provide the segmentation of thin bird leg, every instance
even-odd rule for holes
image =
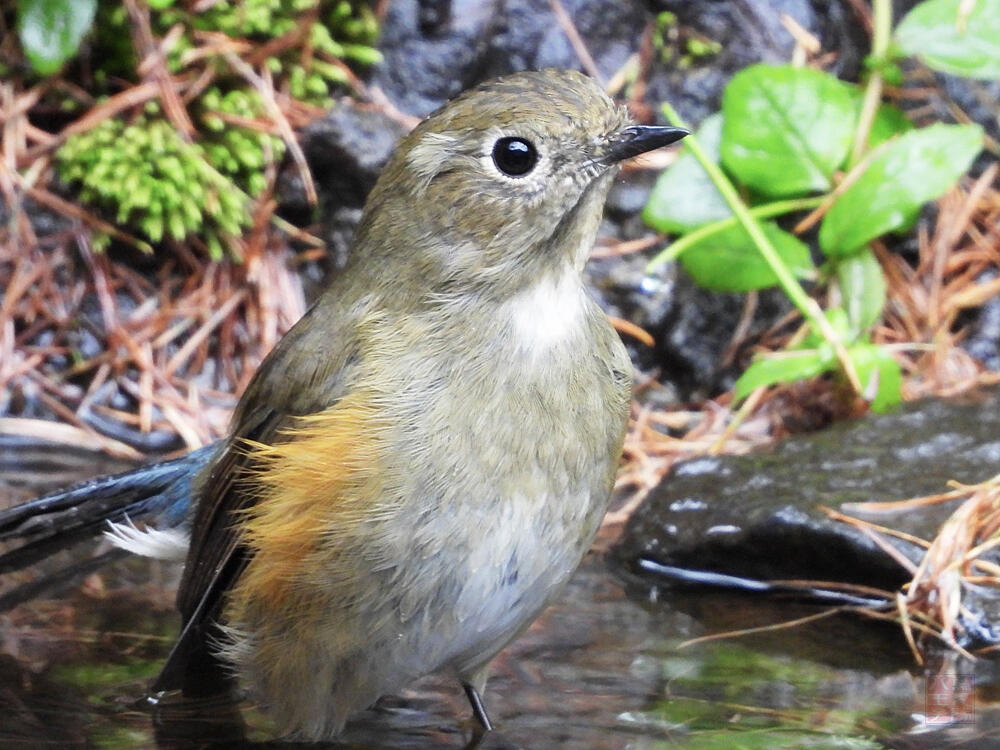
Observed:
[[[463,682],[462,685],[470,704],[475,717],[482,727],[484,731],[488,732],[493,731],[493,726],[488,715],[483,701],[477,689],[471,683]]]

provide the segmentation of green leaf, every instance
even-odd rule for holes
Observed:
[[[896,43],[905,54],[918,56],[929,67],[946,73],[978,79],[1000,79],[1000,0],[979,0],[971,4],[963,0],[928,0],[917,5],[899,24],[895,33]],[[962,5],[971,9],[967,16],[960,16]]]
[[[824,311],[824,316],[837,337],[843,340],[851,337],[850,324],[847,312],[841,307],[833,307]],[[813,349],[829,345],[824,336],[811,325],[801,344],[794,349]]]
[[[873,412],[884,413],[902,401],[901,383],[902,379],[900,366],[885,348],[866,342],[860,342],[851,346],[847,351],[855,367],[862,385],[862,394],[870,403]]]
[[[829,346],[816,349],[779,352],[754,361],[738,379],[735,385],[735,400],[741,400],[760,387],[783,383],[789,383],[819,375],[836,368],[836,358]]]
[[[872,149],[895,136],[910,131],[914,127],[912,123],[901,110],[890,104],[882,104],[878,108],[874,117],[868,139],[868,148]],[[855,110],[854,117],[856,122],[860,115],[864,102],[864,90],[851,86],[850,91],[854,101]]]
[[[774,286],[777,282],[777,278],[741,225],[735,225],[692,245],[680,255],[680,261],[684,268],[701,287],[717,291],[742,292]],[[763,222],[761,226],[765,234],[774,246],[778,254],[794,275],[807,276],[814,270],[808,247],[793,235],[780,229],[774,222]]]
[[[874,148],[895,136],[913,130],[913,125],[902,111],[894,106],[887,104],[883,104],[879,108],[873,121],[868,140],[869,148]],[[862,97],[859,90],[858,107],[860,111]]]
[[[869,328],[880,318],[886,300],[886,283],[881,267],[871,250],[866,248],[862,251],[839,262],[836,269],[838,283],[849,323],[850,338],[855,338]]]
[[[855,96],[852,87],[827,74],[810,69],[787,66],[755,65],[737,74],[726,88],[723,99],[722,161],[726,168],[743,183],[769,196],[786,196],[830,189],[832,176],[845,160],[852,141],[855,117]]]
[[[835,202],[823,221],[819,234],[820,247],[830,257],[844,257],[857,252],[873,239],[885,233],[905,227],[927,201],[940,197],[965,173],[982,147],[983,130],[979,125],[954,125],[936,124],[927,128],[911,131],[884,145],[865,171]]]
[[[67,59],[76,53],[82,38],[92,26],[96,7],[96,0],[20,0],[18,11],[18,33],[25,54],[35,71],[43,75],[55,73]]]
[[[727,218],[732,214],[729,207],[693,154],[686,150],[657,180],[643,213],[644,221],[659,232],[674,234],[681,234],[709,223]],[[717,113],[705,119],[694,134],[709,157],[718,164],[722,125],[722,115]]]

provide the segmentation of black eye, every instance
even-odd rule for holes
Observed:
[[[493,160],[497,168],[506,175],[513,177],[520,177],[531,171],[538,161],[538,154],[533,144],[525,139],[516,137],[505,137],[496,141],[492,153]]]

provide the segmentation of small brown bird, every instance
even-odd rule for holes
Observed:
[[[491,659],[533,621],[576,569],[605,513],[622,444],[630,394],[631,364],[619,339],[580,278],[620,161],[684,137],[680,128],[635,126],[592,80],[576,72],[547,70],[515,74],[479,85],[438,110],[403,139],[369,197],[349,264],[265,360],[239,403],[228,440],[171,464],[158,486],[196,499],[190,534],[117,525],[113,534],[121,545],[143,553],[187,558],[177,602],[185,625],[154,689],[200,694],[226,689],[232,680],[263,703],[288,735],[313,740],[334,737],[350,715],[428,673],[447,671],[459,677],[484,728],[491,726],[480,699]]]

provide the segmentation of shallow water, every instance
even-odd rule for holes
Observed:
[[[500,731],[480,742],[480,748],[632,750],[743,748],[1000,748],[1000,715],[992,701],[997,691],[987,662],[980,662],[977,688],[969,665],[939,664],[944,677],[927,679],[914,665],[899,630],[838,616],[791,628],[685,646],[684,641],[715,632],[756,627],[817,613],[820,609],[800,603],[725,593],[660,591],[655,602],[630,597],[597,554],[590,556],[560,600],[496,661],[486,700]],[[206,706],[196,713],[167,704],[154,708],[143,700],[145,687],[168,651],[178,624],[171,603],[177,568],[130,558],[102,568],[60,594],[49,593],[0,615],[0,748],[106,748],[269,747],[267,719],[251,707],[243,707],[241,724],[228,707]],[[458,685],[444,678],[430,678],[353,721],[340,748],[463,748],[474,739],[468,709]],[[934,725],[925,718],[934,706],[952,713],[951,722]],[[74,563],[68,556],[41,568]],[[25,579],[4,580],[3,590]]]

